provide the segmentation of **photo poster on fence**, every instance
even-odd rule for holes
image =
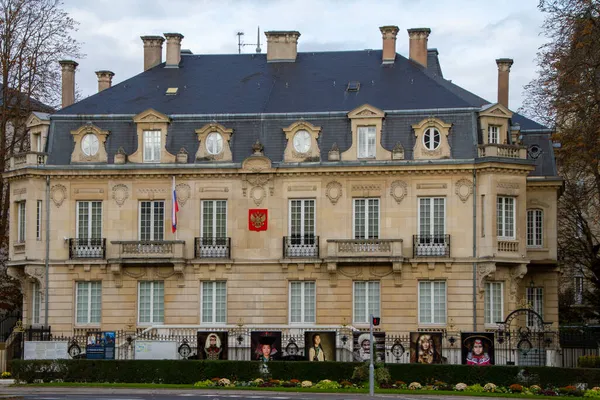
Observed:
[[[281,359],[282,353],[282,348],[281,331],[253,331],[251,334],[251,348],[253,352],[252,356],[252,360],[256,360],[264,362]]]
[[[198,359],[209,360],[228,360],[228,332],[212,331],[198,331],[197,335],[198,351]]]
[[[432,364],[442,364],[442,333],[438,332],[410,332],[410,339],[411,344],[410,349],[410,359],[411,363]]]
[[[336,361],[336,333],[329,331],[307,331],[305,334],[305,350],[306,360],[311,361]]]
[[[23,356],[25,360],[44,360],[67,359],[69,358],[68,353],[68,341],[63,341],[58,342],[50,341],[24,341],[24,352]]]
[[[172,360],[177,359],[178,354],[177,349],[177,341],[149,341],[135,340],[135,354],[134,356],[136,360],[158,360],[165,359]]]
[[[353,357],[354,361],[364,362],[370,360],[370,336],[369,332],[353,332]],[[373,332],[374,340],[374,345],[375,353],[374,362],[385,362],[385,332]]]
[[[495,361],[494,354],[494,332],[473,332],[471,333],[461,333],[462,364],[478,366],[494,365]]]
[[[115,359],[115,331],[105,331],[103,332],[88,332],[86,342],[86,359]]]

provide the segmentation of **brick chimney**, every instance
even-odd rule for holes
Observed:
[[[295,62],[297,55],[297,45],[300,34],[298,31],[269,31],[265,33],[267,40],[267,62]]]
[[[162,36],[141,36],[144,46],[144,71],[162,63],[162,47],[165,40]]]
[[[399,30],[398,26],[383,26],[379,28],[382,34],[383,43],[383,47],[382,63],[387,64],[394,63],[396,55],[396,42],[397,34]]]
[[[178,68],[181,60],[181,42],[184,37],[182,34],[176,33],[164,33],[167,43],[166,60],[165,68]]]
[[[75,71],[79,63],[71,60],[60,60],[59,63],[61,67],[62,73],[62,108],[68,107],[74,103],[75,99]]]
[[[427,68],[427,57],[428,51],[427,49],[428,37],[431,32],[430,28],[413,28],[407,30],[409,35],[409,58],[414,61],[417,62]]]
[[[498,68],[498,102],[507,108],[508,108],[509,90],[509,79],[510,69],[513,64],[513,59],[506,58],[496,59],[496,61]]]
[[[95,72],[97,76],[98,80],[98,92],[100,92],[111,87],[112,85],[112,78],[115,74],[111,71],[104,70],[100,71]]]

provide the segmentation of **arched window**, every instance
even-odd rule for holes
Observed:
[[[437,129],[433,128],[429,128],[424,132],[423,139],[423,143],[426,149],[429,150],[435,150],[439,147],[441,139],[441,137],[440,133]]]

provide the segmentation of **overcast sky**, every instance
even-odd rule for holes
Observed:
[[[139,36],[176,32],[183,34],[182,48],[189,49],[195,54],[216,53],[238,53],[236,32],[245,31],[244,42],[256,43],[256,27],[260,25],[263,53],[267,52],[264,30],[298,30],[301,34],[298,51],[381,49],[382,41],[378,26],[397,25],[400,29],[397,42],[397,52],[408,58],[408,37],[406,29],[416,27],[428,27],[432,29],[428,47],[438,49],[443,73],[445,78],[491,101],[497,100],[497,67],[494,59],[506,57],[515,59],[510,76],[510,109],[517,110],[523,102],[523,88],[536,74],[535,60],[538,49],[546,40],[540,33],[544,16],[537,8],[537,0],[505,0],[501,2],[474,0],[387,0],[355,1],[349,0],[329,1],[307,0],[120,0],[65,0],[65,8],[80,25],[74,37],[83,43],[82,50],[87,58],[78,61],[80,65],[76,77],[77,86],[85,97],[97,92],[97,80],[94,71],[107,69],[115,72],[114,85],[143,71],[143,46]],[[255,52],[255,46],[245,46],[243,52]]]

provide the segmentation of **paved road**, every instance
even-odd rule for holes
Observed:
[[[152,389],[68,388],[33,387],[14,387],[8,388],[0,387],[0,400],[5,396],[18,396],[25,400],[184,400],[188,399],[193,400],[316,400],[320,399],[337,400],[365,400],[370,397],[366,394],[338,394],[316,393],[272,392],[244,391],[186,390]],[[469,400],[481,400],[482,397],[409,395],[382,395],[376,394],[375,398],[384,399],[413,400],[439,400],[446,399]]]

